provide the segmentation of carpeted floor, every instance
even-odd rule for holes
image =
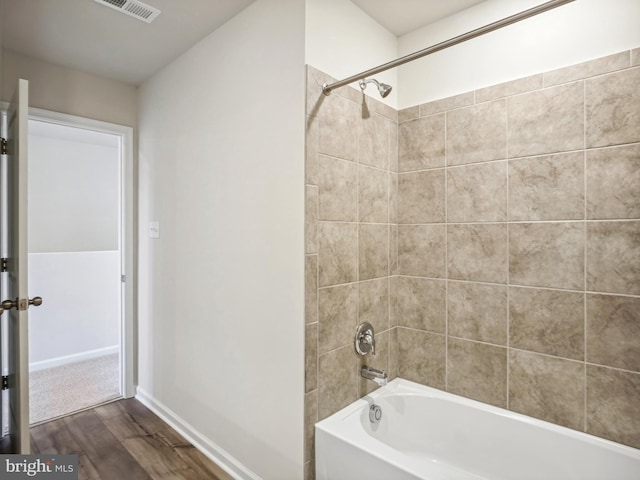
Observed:
[[[30,423],[35,424],[100,404],[120,396],[120,385],[119,358],[118,354],[111,354],[100,357],[38,371],[30,372]]]

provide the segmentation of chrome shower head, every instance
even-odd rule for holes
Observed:
[[[390,85],[383,83],[379,82],[374,79],[365,79],[359,81],[359,85],[362,91],[364,92],[367,83],[372,83],[376,85],[380,94],[383,99],[388,96],[392,89]]]

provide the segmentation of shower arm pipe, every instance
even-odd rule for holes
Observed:
[[[405,64],[415,60],[464,42],[499,29],[572,2],[576,0],[551,0],[539,5],[465,33],[450,39],[381,65],[344,79],[330,84],[323,84],[322,90],[325,95],[329,95],[335,89],[365,78]]]

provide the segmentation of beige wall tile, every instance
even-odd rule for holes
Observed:
[[[320,287],[357,281],[358,224],[319,222],[318,230],[319,242],[319,256],[318,260],[319,270],[319,285]]]
[[[449,225],[447,241],[448,275],[449,279],[477,281],[497,283],[507,283],[507,224],[488,224],[486,225]]]
[[[388,172],[367,167],[360,166],[359,174],[358,195],[358,214],[360,222],[377,223],[389,223],[389,174]]]
[[[389,169],[389,140],[390,136],[389,131],[389,120],[382,116],[377,114],[373,114],[367,118],[363,118],[360,125],[359,144],[359,163],[373,166],[383,169]]]
[[[533,92],[509,98],[508,103],[508,153],[511,158],[574,150],[584,148],[584,99],[582,82],[569,84]]]
[[[515,350],[510,350],[509,361],[509,409],[521,413],[575,429],[582,430],[584,423],[584,397],[585,393],[584,376],[584,363]]]
[[[568,220],[584,218],[584,152],[572,152],[568,153],[514,160],[509,161],[509,220]]]
[[[392,306],[393,324],[401,326],[444,334],[446,330],[446,281],[414,277],[399,277],[395,278],[394,301]]]
[[[509,287],[509,345],[515,348],[584,361],[584,345],[585,341],[584,322],[585,317],[583,293],[527,288]]]
[[[640,298],[592,294],[587,294],[587,362],[640,372]]]
[[[507,287],[503,285],[495,285],[465,282],[449,281],[447,291],[448,331],[449,335],[501,345],[507,345]]]
[[[445,169],[432,170],[400,174],[398,178],[398,215],[399,223],[409,224],[424,223],[439,223],[445,221]]]
[[[631,50],[631,66],[636,66],[640,65],[640,48],[636,48],[636,49]]]
[[[468,92],[457,95],[437,100],[420,105],[420,116],[423,117],[474,104],[475,100],[474,96],[474,92]]]
[[[310,254],[318,253],[318,187],[312,186],[305,186],[305,253]]]
[[[636,142],[640,141],[640,93],[638,87],[640,83],[640,68],[636,67],[630,69],[587,80],[585,89],[586,101],[586,137],[587,147],[597,147]]]
[[[418,105],[410,107],[398,111],[398,123],[402,123],[419,118],[420,114],[419,107]]]
[[[447,388],[450,392],[500,407],[506,408],[507,402],[507,348],[453,338],[449,337],[447,353]]]
[[[603,437],[636,448],[640,448],[640,374],[620,371],[602,367],[587,365],[587,433]]]
[[[318,268],[318,255],[305,255],[305,323],[308,324],[317,322],[317,308]]]
[[[364,108],[364,104],[366,99],[373,100],[365,95],[364,95],[358,86],[352,84],[337,90],[340,92],[339,95],[351,101],[358,105],[361,115]]]
[[[510,283],[518,285],[540,286],[545,287],[571,289],[584,289],[584,223],[541,223],[539,224],[510,224],[509,265]]]
[[[304,466],[304,479],[307,480],[315,480],[316,476],[315,475],[315,462],[306,462]]]
[[[314,429],[315,424],[318,420],[318,398],[317,391],[318,390],[305,394],[305,445],[304,462],[311,462],[314,457],[315,450]]]
[[[490,222],[507,221],[507,162],[493,162],[479,165],[472,165],[461,167],[449,168],[447,172],[447,221],[452,222]]]
[[[445,389],[445,374],[446,370],[445,359],[445,347],[446,337],[442,335],[397,327],[397,347],[398,375],[402,378],[440,389]]]
[[[398,172],[404,172],[422,170],[428,168],[440,167],[445,165],[445,115],[441,114],[406,122],[399,125],[398,152]]]
[[[446,225],[399,225],[398,230],[398,271],[400,275],[408,275],[438,278],[445,278],[446,268],[445,260],[446,250]]]
[[[389,318],[389,278],[382,278],[359,283],[359,302],[358,319],[357,323],[368,322],[373,326],[376,334],[388,330],[390,325]]]
[[[583,79],[594,76],[612,72],[626,68],[630,66],[629,51],[622,52],[566,67],[544,73],[544,86],[547,87],[551,86]]]
[[[390,225],[390,241],[389,264],[389,271],[390,275],[397,275],[399,270],[398,255],[398,225]]]
[[[318,216],[319,220],[336,221],[357,221],[358,177],[358,164],[351,162],[326,156],[319,155],[319,197]]]
[[[398,172],[398,151],[399,133],[399,129],[398,124],[392,124],[390,127],[390,156],[389,160],[390,164],[390,170],[393,172]]]
[[[318,111],[320,118],[320,128],[319,153],[352,161],[357,161],[358,147],[358,137],[357,133],[361,121],[359,105],[341,97],[332,95],[325,100],[322,106]]]
[[[359,280],[366,280],[374,278],[385,277],[389,275],[389,267],[388,263],[389,255],[389,229],[388,225],[359,224]]]
[[[389,364],[390,350],[390,338],[389,331],[380,333],[376,332],[375,336],[376,346],[376,356],[370,354],[364,357],[359,357],[357,377],[358,381],[358,396],[361,397],[379,388],[373,381],[368,380],[361,376],[360,372],[362,367],[366,366],[387,372],[388,376]]]
[[[398,359],[397,348],[398,350],[397,331],[398,329],[394,327],[389,332],[389,364],[388,377],[390,381],[398,377]]]
[[[358,287],[356,283],[332,287],[320,288],[318,296],[319,307],[318,352],[322,354],[340,347],[350,344],[357,324],[358,300]]]
[[[307,89],[306,106],[306,114],[309,116],[317,116],[325,101],[329,101],[329,97],[325,96],[322,92],[322,87],[323,83],[333,83],[335,79],[307,64],[306,89]]]
[[[308,115],[317,115],[317,111],[326,103],[329,103],[336,98],[349,100],[353,103],[360,104],[362,100],[362,93],[358,87],[350,85],[344,88],[339,88],[332,91],[331,95],[327,96],[322,93],[322,85],[325,83],[329,84],[337,81],[337,79],[321,71],[310,65],[307,65],[307,99],[308,97],[307,112]]]
[[[394,173],[390,173],[389,176],[389,223],[394,224],[398,224],[398,174]]]
[[[307,116],[306,127],[305,152],[305,184],[318,185],[318,158],[320,131],[319,118],[315,117]]]
[[[492,102],[486,103],[447,112],[446,148],[448,165],[456,165],[502,159],[506,158],[507,148],[506,141],[507,117],[505,100],[499,100]]]
[[[317,388],[318,344],[318,323],[306,325],[305,332],[305,394]]]
[[[587,289],[591,291],[640,295],[640,246],[640,221],[623,222],[587,222]]]
[[[398,297],[397,289],[398,291],[398,280],[399,276],[389,276],[389,289],[390,297],[389,301],[390,311],[390,327],[393,328],[398,325],[398,317],[397,313],[398,309],[397,303]]]
[[[384,103],[377,98],[378,93],[371,92],[373,96],[365,95],[362,97],[365,98],[369,106],[370,111],[374,114],[380,115],[384,117],[388,120],[395,124],[399,123],[398,122],[398,111],[394,108]]]
[[[484,102],[537,90],[542,88],[543,84],[543,74],[539,74],[523,78],[476,90],[476,102],[479,103]]]
[[[348,405],[357,399],[357,379],[356,375],[358,360],[353,346],[351,344],[337,350],[334,350],[319,357],[318,420],[324,419]]]
[[[587,151],[587,218],[592,219],[621,219],[640,218],[640,144],[616,147]]]

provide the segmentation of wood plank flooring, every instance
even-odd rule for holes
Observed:
[[[152,412],[135,399],[124,399],[30,428],[33,454],[78,454],[79,480],[164,480],[168,479],[203,480],[233,480],[231,476],[211,461]]]

